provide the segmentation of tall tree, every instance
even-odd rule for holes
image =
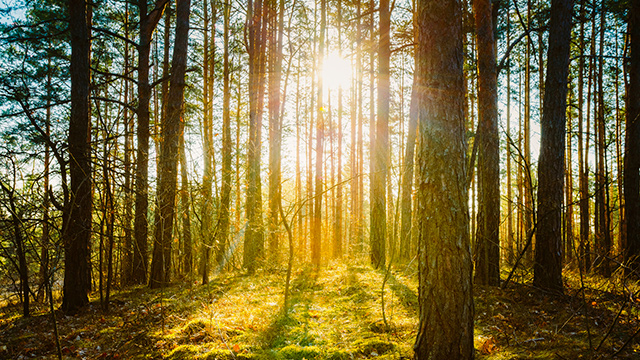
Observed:
[[[218,245],[217,262],[219,267],[223,266],[226,261],[225,256],[227,249],[230,220],[231,182],[232,171],[231,166],[232,154],[230,104],[230,75],[229,50],[231,11],[231,3],[225,2],[223,6],[223,19],[224,23],[223,40],[224,45],[223,54],[223,101],[222,118],[223,122],[222,135],[222,174],[221,197],[221,204],[219,216],[220,222]]]
[[[245,233],[244,248],[244,265],[250,273],[254,272],[263,247],[262,210],[261,200],[260,169],[262,110],[264,92],[266,20],[264,21],[263,0],[249,0],[247,8],[246,26],[247,30],[247,50],[249,57],[249,136],[247,160],[248,165],[247,178],[247,189],[246,210],[248,222],[248,227]]]
[[[171,242],[175,209],[175,201],[177,185],[177,166],[179,150],[179,142],[182,117],[187,57],[190,8],[191,0],[177,0],[176,7],[176,26],[174,48],[172,58],[172,66],[170,78],[170,87],[168,95],[166,118],[163,119],[162,134],[163,143],[160,151],[158,182],[158,208],[159,214],[155,228],[155,238],[149,284],[152,289],[161,286],[170,281],[171,257]]]
[[[69,145],[70,199],[65,209],[66,225],[63,234],[65,257],[65,265],[62,310],[67,313],[74,313],[89,303],[88,294],[91,288],[90,246],[92,223],[92,186],[91,145],[90,90],[90,60],[91,46],[90,31],[92,10],[86,0],[69,0],[69,19],[71,39],[71,59],[70,63],[71,85],[71,109],[68,140]]]
[[[417,132],[418,116],[417,112],[419,101],[418,97],[419,93],[416,87],[417,78],[414,75],[410,102],[409,119],[409,123],[405,148],[402,177],[400,206],[401,218],[400,241],[400,259],[405,261],[410,259],[411,250],[412,228],[412,205],[414,173],[414,156]]]
[[[322,222],[323,169],[323,145],[325,128],[326,126],[324,118],[323,95],[323,81],[321,72],[318,70],[318,87],[317,92],[318,96],[317,105],[317,124],[316,147],[315,146],[316,155],[314,207],[313,216],[313,226],[311,236],[311,249],[312,261],[315,266],[319,266],[321,261]],[[320,33],[319,38],[318,69],[322,69],[325,46],[326,16],[326,0],[320,0],[321,5],[320,14],[321,12]]]
[[[279,236],[278,231],[280,202],[281,204],[281,150],[282,134],[281,101],[282,56],[283,42],[284,0],[280,0],[278,6],[278,0],[269,0],[269,57],[269,129],[269,245],[270,263],[275,266],[279,257]]]
[[[539,179],[538,202],[538,233],[536,239],[534,271],[534,284],[539,287],[562,292],[563,286],[561,268],[562,238],[562,215],[564,180],[566,107],[572,16],[573,0],[552,0],[549,37],[548,59],[555,59],[547,63],[547,76],[545,84],[544,104],[541,122],[541,141],[538,174]]]
[[[333,238],[333,250],[332,252],[333,258],[341,258],[343,251],[342,249],[343,245],[343,195],[342,182],[343,130],[343,91],[341,84],[338,89],[338,107],[337,111],[338,121],[337,137],[338,136],[337,152],[338,150],[337,181],[334,231]],[[338,0],[337,5],[337,19],[338,45],[339,55],[342,56],[342,0]]]
[[[203,119],[202,123],[203,145],[203,157],[204,169],[202,179],[203,212],[201,230],[202,237],[201,266],[202,284],[207,284],[210,270],[209,266],[210,264],[211,251],[214,245],[214,236],[212,227],[213,215],[212,217],[213,208],[212,185],[213,187],[214,170],[213,127],[212,121],[213,109],[212,104],[213,82],[213,75],[215,40],[215,7],[213,7],[211,17],[209,14],[209,1],[203,1],[203,18],[204,22],[203,37],[203,87],[202,91],[203,107]],[[213,31],[209,32],[210,22]],[[208,36],[211,34],[211,42]]]
[[[378,84],[377,117],[375,125],[375,137],[372,147],[372,175],[371,184],[372,200],[370,220],[371,236],[371,263],[375,269],[385,266],[385,242],[387,235],[386,220],[386,188],[389,163],[389,132],[388,128],[389,118],[390,88],[390,9],[388,0],[380,0],[379,8],[380,16],[380,34],[378,48]]]
[[[479,130],[476,136],[479,143],[478,172],[478,198],[479,206],[477,240],[477,256],[475,282],[484,285],[498,286],[500,281],[500,270],[499,266],[500,254],[499,234],[500,218],[500,170],[497,97],[497,74],[494,29],[492,13],[492,2],[488,0],[474,0],[475,22],[477,31],[478,73],[478,102]]]
[[[135,203],[133,268],[132,281],[138,284],[144,284],[146,280],[148,258],[147,254],[148,224],[147,214],[148,210],[148,173],[150,124],[150,112],[151,86],[149,82],[149,59],[153,34],[169,0],[157,0],[152,11],[148,12],[147,0],[138,0],[138,5],[140,17],[140,25],[138,51],[138,76],[137,83],[138,87],[137,128],[136,133],[137,141],[135,189],[136,189]]]
[[[414,347],[416,359],[472,359],[474,354],[473,337],[473,327],[472,268],[469,235],[468,193],[466,183],[466,150],[464,112],[463,48],[462,43],[462,10],[460,0],[427,0],[417,2],[417,12],[415,25],[417,90],[421,92],[418,110],[419,126],[418,174],[416,184],[418,190],[419,268],[419,324],[417,338]]]
[[[631,58],[629,68],[630,75],[627,94],[626,136],[625,140],[624,183],[626,230],[626,238],[625,260],[629,265],[630,269],[636,272],[640,271],[640,0],[632,0],[631,4],[629,21],[630,51]]]

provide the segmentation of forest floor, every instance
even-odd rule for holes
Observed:
[[[106,313],[101,310],[99,299],[92,298],[92,306],[77,316],[66,316],[57,310],[56,315],[62,352],[65,358],[106,359],[361,359],[411,359],[418,320],[417,282],[415,269],[405,268],[392,269],[384,288],[384,316],[382,311],[381,292],[385,271],[372,270],[369,266],[333,263],[316,272],[309,269],[294,271],[291,283],[290,312],[285,315],[282,307],[286,271],[262,271],[251,277],[240,272],[217,276],[206,286],[182,283],[158,290],[138,287],[120,291],[112,296],[111,309]],[[636,336],[640,328],[640,304],[621,295],[628,292],[619,281],[590,279],[584,296],[578,279],[568,279],[565,296],[549,295],[527,285],[513,283],[505,289],[475,286],[475,346],[477,359],[561,359],[640,358],[640,336]],[[21,318],[18,305],[6,305],[0,308],[0,359],[57,358],[55,339],[50,315],[42,305],[31,318]]]

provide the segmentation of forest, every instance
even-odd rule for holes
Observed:
[[[640,0],[93,0],[4,0],[0,4],[0,358],[103,359],[569,359],[640,358],[640,42]]]

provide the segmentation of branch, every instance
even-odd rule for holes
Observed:
[[[110,98],[103,97],[97,96],[92,96],[91,99],[94,100],[117,104],[128,109],[133,112],[137,112],[137,108],[133,106],[130,104],[122,102],[122,101]]]
[[[139,46],[140,45],[130,39],[127,38],[118,34],[107,29],[93,26],[91,26],[91,30],[92,30],[103,33],[116,38],[125,42],[133,46],[134,46],[137,50]]]

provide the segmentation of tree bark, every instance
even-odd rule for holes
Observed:
[[[86,0],[70,0],[68,4],[70,21],[71,47],[72,51],[70,64],[71,84],[71,109],[68,140],[69,148],[69,164],[71,185],[69,202],[66,207],[63,216],[67,218],[67,225],[63,234],[65,254],[65,265],[62,310],[66,313],[73,314],[89,303],[88,294],[91,290],[90,245],[92,225],[92,196],[91,141],[91,122],[89,102],[90,90],[90,60],[91,42],[90,38],[91,10]]]
[[[140,31],[138,49],[138,104],[137,113],[138,123],[136,132],[138,145],[136,157],[136,179],[135,184],[136,190],[134,224],[134,244],[132,281],[137,284],[142,284],[146,283],[148,257],[147,253],[148,225],[148,173],[150,124],[150,114],[149,110],[151,95],[151,87],[149,81],[149,61],[152,37],[156,26],[169,0],[158,0],[153,10],[147,14],[147,0],[139,0],[138,5],[140,16]]]
[[[573,0],[552,0],[549,39],[548,59],[555,59],[548,62],[547,77],[545,84],[544,105],[541,122],[541,141],[538,174],[539,181],[538,200],[538,233],[536,239],[534,271],[534,285],[547,289],[563,292],[561,256],[562,250],[562,215],[564,180],[566,108],[567,89],[571,32],[571,20],[573,4]]]
[[[270,69],[269,74],[269,187],[269,254],[271,266],[275,266],[279,260],[279,234],[278,230],[279,220],[279,211],[281,199],[281,152],[282,134],[281,101],[282,56],[283,42],[283,20],[284,4],[282,0],[278,9],[278,0],[269,0],[269,52],[270,58],[269,65]]]
[[[182,116],[187,58],[190,9],[190,0],[177,0],[176,7],[176,31],[172,61],[172,67],[168,97],[166,117],[163,122],[162,131],[163,144],[161,150],[159,162],[158,199],[158,206],[159,216],[155,225],[155,238],[149,285],[153,289],[164,285],[170,281],[171,257],[171,244],[173,228],[173,222],[175,215],[175,201],[177,185],[177,166],[179,150],[179,142]]]
[[[630,47],[629,84],[627,92],[627,112],[626,123],[624,185],[626,227],[626,238],[625,260],[628,264],[631,271],[640,272],[640,119],[640,1],[632,0],[631,5],[629,25]]]
[[[229,233],[230,217],[231,185],[232,169],[231,170],[232,152],[231,129],[230,106],[230,69],[229,58],[230,16],[231,6],[229,2],[223,5],[224,34],[223,39],[224,44],[223,57],[223,109],[222,118],[223,122],[222,137],[222,176],[220,217],[220,224],[217,259],[218,267],[222,268],[227,261],[225,254],[227,250]]]
[[[463,53],[462,39],[461,2],[456,0],[431,0],[417,2],[416,31],[416,65],[417,87],[421,93],[418,110],[419,124],[418,176],[415,182],[418,190],[419,238],[419,305],[420,319],[415,347],[415,359],[472,359],[474,354],[473,339],[473,327],[472,268],[469,237],[468,193],[466,183],[466,149],[464,116]]]
[[[500,286],[500,270],[499,266],[500,252],[499,228],[500,222],[500,169],[497,97],[497,75],[494,30],[492,15],[492,6],[490,0],[473,0],[477,33],[478,69],[478,99],[479,131],[476,135],[479,142],[478,172],[479,198],[479,208],[477,246],[477,256],[475,282],[483,285]]]
[[[262,108],[264,92],[264,75],[265,61],[263,0],[249,0],[247,8],[247,20],[249,67],[249,139],[247,160],[248,164],[247,179],[247,192],[246,209],[248,224],[244,242],[244,267],[248,269],[248,273],[253,273],[257,266],[263,245],[263,240],[260,174],[261,135],[262,119]]]
[[[378,81],[377,116],[375,126],[375,136],[372,146],[372,171],[371,188],[372,199],[370,220],[371,236],[371,264],[376,269],[385,267],[386,257],[385,248],[387,235],[386,202],[386,186],[389,163],[389,131],[388,127],[389,119],[390,87],[390,12],[388,0],[380,0],[379,8],[380,18],[380,35],[378,47]]]

